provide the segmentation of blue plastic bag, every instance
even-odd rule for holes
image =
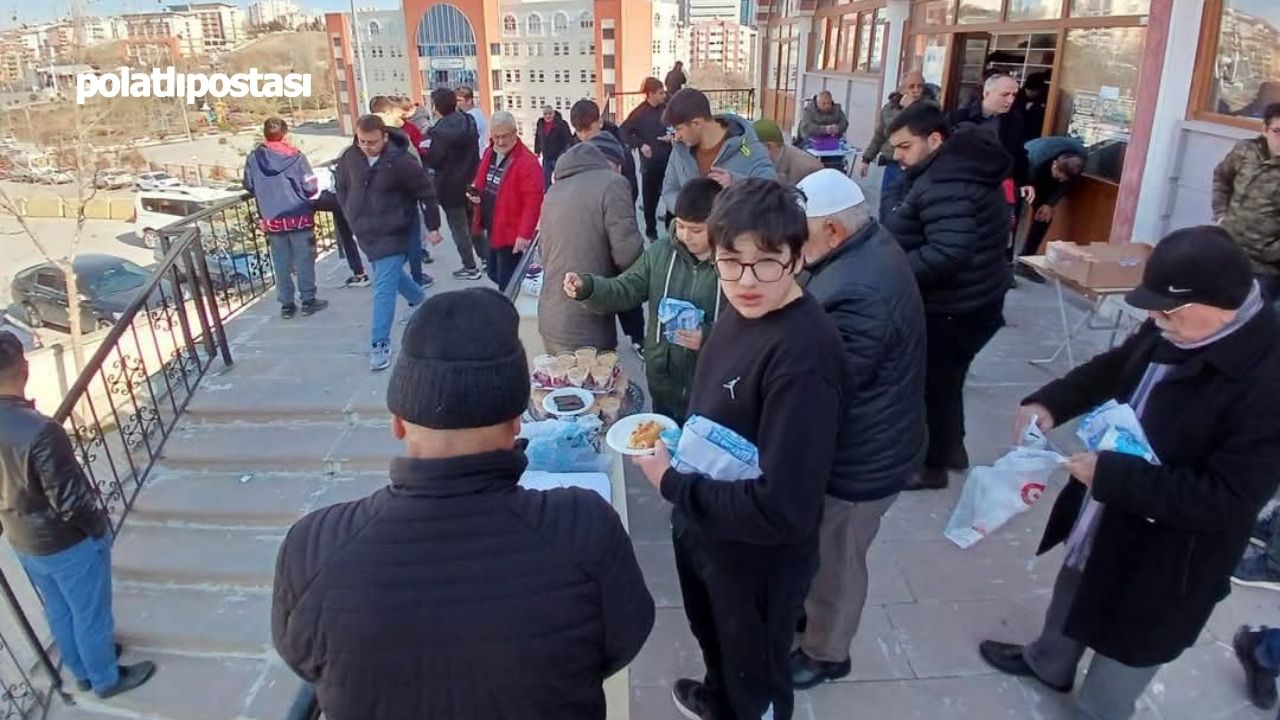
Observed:
[[[664,297],[660,302],[658,310],[658,319],[663,328],[663,335],[667,342],[675,344],[677,330],[696,330],[701,328],[705,316],[705,312],[688,301]]]

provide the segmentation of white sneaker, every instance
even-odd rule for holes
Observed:
[[[379,371],[387,369],[391,363],[391,352],[389,344],[383,343],[379,343],[373,346],[370,355],[370,371]]]
[[[415,312],[421,303],[414,305],[407,305],[407,311],[403,317],[400,322],[401,325],[407,325]]]

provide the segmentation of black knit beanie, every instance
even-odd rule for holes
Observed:
[[[518,336],[519,315],[511,303],[501,294],[493,289],[475,288],[433,295],[414,313],[405,330],[401,348],[386,392],[389,411],[411,424],[434,429],[461,429],[487,427],[514,419],[526,411],[531,394],[527,358]]]

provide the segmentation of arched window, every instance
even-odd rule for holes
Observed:
[[[504,34],[513,36],[518,34],[518,22],[516,16],[512,14],[506,14],[503,18],[503,28]]]
[[[378,21],[374,20],[369,22],[368,28],[368,32],[371,37],[379,37],[381,28]]]
[[[553,32],[557,34],[567,32],[569,22],[567,14],[561,11],[554,14],[553,19]]]
[[[538,13],[531,13],[526,20],[526,27],[528,35],[542,35],[543,31],[543,21],[541,15]]]
[[[653,27],[656,29],[661,27],[661,16],[655,13],[653,17]]]
[[[580,14],[579,21],[580,29],[585,30],[594,30],[594,17],[591,11],[587,10]]]

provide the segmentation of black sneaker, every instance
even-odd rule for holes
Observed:
[[[980,642],[979,649],[980,655],[987,664],[1003,673],[1014,676],[1029,677],[1038,681],[1053,690],[1060,693],[1070,693],[1073,687],[1074,680],[1064,685],[1054,685],[1039,677],[1035,672],[1026,662],[1024,656],[1025,646],[988,640]]]
[[[965,447],[962,445],[948,454],[946,461],[946,466],[948,470],[957,471],[965,471],[969,469],[970,465],[970,460]]]
[[[422,264],[427,265],[432,264],[435,262],[433,258],[429,252],[424,251],[424,254],[422,260]]]
[[[452,277],[459,280],[480,280],[483,276],[479,268],[463,268],[453,272]]]
[[[125,666],[119,666],[119,679],[115,686],[105,691],[96,692],[97,697],[101,699],[108,699],[138,687],[148,681],[153,675],[156,669],[155,663],[148,661],[144,661],[133,665]]]
[[[1045,284],[1046,280],[1039,272],[1021,263],[1017,263],[1014,268],[1014,272],[1017,276],[1038,284]]]
[[[297,307],[291,304],[282,306],[281,311],[281,318],[287,320],[294,318],[297,312]]]
[[[805,690],[815,687],[823,682],[834,681],[848,676],[851,671],[851,658],[841,662],[826,662],[813,659],[801,650],[798,649],[792,653],[790,663],[793,687],[797,690]]]
[[[920,473],[913,477],[903,489],[907,491],[944,489],[948,487],[949,481],[948,470],[944,468],[924,468]]]
[[[679,713],[689,720],[710,720],[711,716],[706,698],[706,693],[703,683],[689,679],[680,679],[675,682],[672,691],[672,699]]]
[[[1277,703],[1276,679],[1278,672],[1262,665],[1257,659],[1256,650],[1268,633],[1280,631],[1268,629],[1265,625],[1259,631],[1251,631],[1248,626],[1242,626],[1233,638],[1233,648],[1245,674],[1247,692],[1252,703],[1258,708],[1266,710],[1272,709]]]
[[[91,683],[87,680],[77,679],[76,683],[79,690],[83,692],[87,692],[91,690]],[[115,656],[117,659],[121,656],[123,649],[121,643],[115,643],[114,646]]]
[[[434,284],[434,279],[429,275],[424,274],[421,280],[417,282],[417,283],[422,290],[426,290],[431,288]]]
[[[303,302],[301,312],[302,316],[310,316],[326,308],[329,304],[328,300],[319,299],[315,299],[308,302]]]
[[[356,274],[347,279],[344,283],[344,287],[350,288],[359,287],[367,287],[371,284],[368,274]]]
[[[1274,567],[1265,553],[1258,552],[1254,553],[1248,553],[1241,559],[1231,577],[1231,581],[1242,586],[1263,588],[1271,590],[1280,590],[1280,573]]]

